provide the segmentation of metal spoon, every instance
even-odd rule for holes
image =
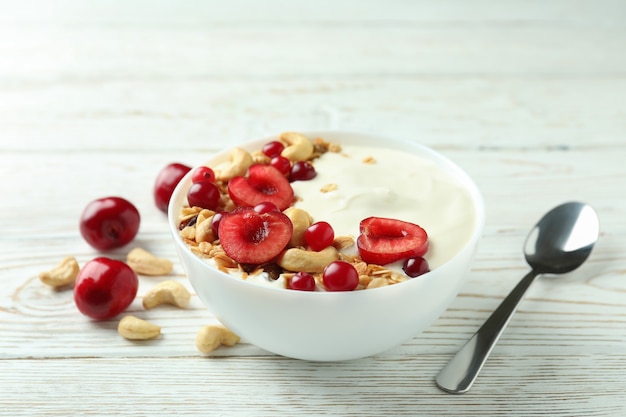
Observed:
[[[599,235],[599,222],[596,212],[588,205],[577,202],[569,202],[553,208],[536,224],[527,237],[524,248],[525,258],[532,269],[517,285],[474,335],[468,341],[439,373],[435,379],[438,386],[445,391],[458,394],[468,392],[527,290],[536,277],[541,274],[562,274],[578,268],[588,257]]]

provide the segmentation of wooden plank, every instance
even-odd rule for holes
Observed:
[[[101,83],[96,81],[41,87],[0,88],[0,151],[75,153],[82,150],[104,151],[131,150],[144,154],[165,151],[183,155],[189,150],[207,154],[243,141],[263,137],[296,127],[300,130],[333,129],[364,131],[407,138],[437,148],[459,148],[497,150],[501,148],[536,148],[549,149],[609,147],[619,152],[626,152],[626,142],[622,135],[626,115],[622,101],[626,94],[626,77],[562,78],[527,78],[470,77],[457,79],[435,76],[402,79],[382,78],[264,81],[234,80],[127,80]],[[160,97],[167,97],[167,103],[161,104]]]
[[[13,416],[82,414],[87,415],[149,415],[153,413],[191,415],[332,415],[351,416],[374,415],[440,415],[445,403],[445,415],[492,416],[521,416],[549,414],[555,416],[617,416],[624,411],[622,386],[606,386],[605,381],[619,379],[626,363],[622,355],[582,355],[568,358],[558,355],[527,357],[513,356],[494,358],[470,394],[452,397],[435,388],[432,377],[443,364],[439,355],[424,355],[415,357],[385,357],[338,363],[313,363],[286,359],[240,358],[205,360],[195,358],[159,359],[144,358],[139,361],[128,359],[38,360],[6,361],[0,379],[5,392],[0,401],[3,411]],[[69,366],[73,376],[59,384],[56,375],[65,375]],[[32,393],[27,404],[19,401],[24,392]],[[576,361],[577,366],[563,366],[563,362]]]

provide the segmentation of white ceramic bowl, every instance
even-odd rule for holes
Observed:
[[[181,262],[193,287],[202,301],[218,320],[246,341],[271,352],[288,357],[317,361],[333,361],[354,359],[377,354],[415,337],[432,324],[447,308],[456,296],[467,274],[484,225],[484,209],[482,196],[472,179],[455,164],[442,155],[430,149],[407,141],[353,132],[302,132],[309,137],[322,137],[334,143],[384,146],[410,152],[433,161],[444,170],[456,177],[466,188],[471,197],[476,215],[475,227],[467,243],[456,256],[430,272],[415,279],[382,288],[345,292],[307,292],[281,289],[246,281],[219,271],[191,252],[179,235],[178,217],[181,206],[186,200],[186,193],[191,183],[191,172],[184,177],[174,191],[169,206],[169,224]],[[270,137],[238,145],[249,150],[258,150],[265,143],[277,137]],[[211,158],[216,161],[228,158],[229,148]]]

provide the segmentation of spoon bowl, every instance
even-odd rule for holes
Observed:
[[[526,260],[531,267],[539,273],[545,273],[560,274],[570,272],[580,266],[589,256],[599,233],[599,222],[595,211],[587,204],[575,202],[569,202],[556,207],[547,213],[530,232],[526,240],[524,251]]]
[[[532,269],[517,285],[481,327],[457,353],[439,373],[435,379],[438,386],[445,391],[452,393],[465,393],[470,389],[487,359],[517,308],[524,295],[536,277],[541,274],[561,274],[569,272],[581,266],[589,256],[599,234],[599,222],[596,212],[589,205],[578,202],[568,202],[554,208],[544,215],[529,233],[524,246],[525,258]]]

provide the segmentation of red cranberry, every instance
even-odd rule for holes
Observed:
[[[304,181],[314,179],[317,173],[314,167],[310,162],[306,161],[299,161],[294,163],[292,167],[288,178],[292,181]]]
[[[327,222],[321,221],[313,224],[306,229],[304,233],[304,240],[313,251],[320,251],[326,248],[332,244],[334,240],[334,231],[331,225]]]
[[[416,277],[429,272],[429,267],[428,263],[424,258],[420,257],[413,257],[405,260],[403,264],[403,269],[406,274],[410,277]]]
[[[135,298],[138,287],[138,279],[136,273],[124,262],[103,257],[99,257],[87,262],[80,271],[75,283],[74,292],[74,300],[79,311],[86,316],[99,320],[109,319],[119,314],[127,308]]]
[[[288,288],[293,290],[308,291],[314,291],[316,286],[314,277],[310,274],[305,272],[298,272],[290,279],[288,284]]]
[[[278,141],[273,141],[265,144],[262,148],[262,152],[267,156],[271,158],[275,157],[280,155],[283,150],[284,150],[285,146],[284,144]]]
[[[199,207],[206,209],[215,210],[219,204],[221,196],[219,189],[214,183],[206,181],[202,182],[197,182],[192,184],[187,193],[187,197],[189,205]]]
[[[218,212],[216,213],[215,213],[212,219],[211,228],[213,233],[216,238],[218,238],[219,234],[219,223],[226,213],[222,212]]]
[[[128,201],[119,197],[107,197],[94,200],[87,205],[80,218],[80,231],[84,239],[93,247],[100,250],[107,250],[117,248],[125,245],[134,239],[138,231],[140,223],[140,215],[136,207]]]
[[[199,167],[195,168],[192,174],[192,183],[205,182],[205,181],[210,182],[215,182],[216,177],[214,171],[210,167],[204,166]]]
[[[155,181],[153,192],[154,200],[157,208],[164,212],[167,212],[168,205],[172,194],[176,186],[182,178],[191,168],[183,164],[177,163],[171,163],[162,169],[159,173]]]
[[[353,265],[345,261],[335,261],[326,266],[323,272],[323,279],[324,285],[328,291],[352,291],[359,285],[359,277],[358,273]]]
[[[270,165],[277,169],[279,171],[284,175],[286,176],[290,174],[291,168],[291,163],[289,159],[282,156],[275,156],[277,157],[273,157],[270,161]]]

